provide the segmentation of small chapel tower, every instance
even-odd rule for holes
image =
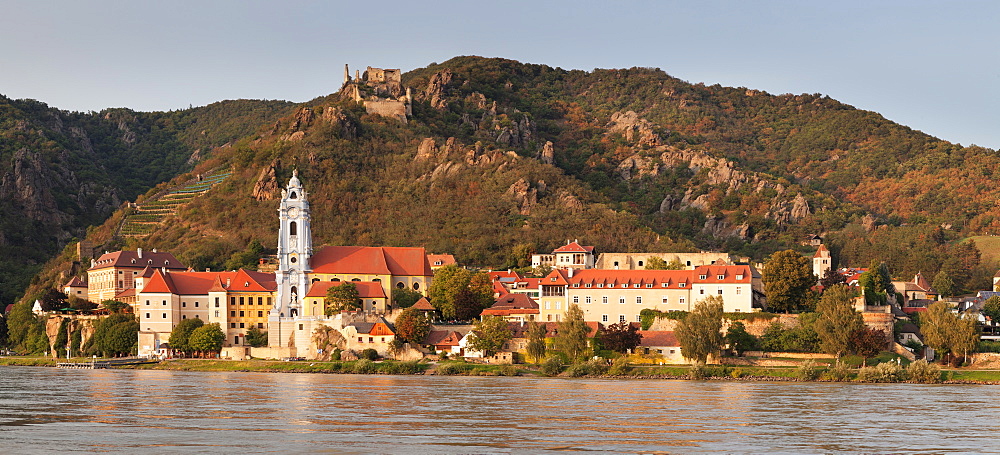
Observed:
[[[279,264],[276,274],[277,296],[275,304],[271,311],[271,317],[292,317],[300,315],[301,299],[308,291],[307,273],[311,272],[310,262],[313,251],[311,239],[310,210],[306,192],[298,179],[296,169],[288,183],[287,188],[282,190],[282,197],[278,212],[280,221],[277,248],[277,253]]]
[[[830,251],[822,244],[820,244],[812,259],[813,267],[813,274],[817,276],[817,280],[821,280],[832,267],[832,261]]]

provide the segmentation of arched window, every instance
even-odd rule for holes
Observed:
[[[331,281],[335,282],[339,282],[342,280],[338,278],[332,278]]]
[[[292,295],[297,295],[297,288],[296,286],[292,286],[290,291]]]
[[[354,278],[350,281],[355,282],[359,282],[362,281],[358,278]]]
[[[412,286],[413,290],[418,291],[420,288],[420,283],[418,282],[414,282]]]
[[[375,278],[371,281],[374,282],[379,282],[382,280],[379,278]]]
[[[290,235],[294,236],[297,235],[297,222],[293,221],[290,224]]]
[[[313,283],[315,283],[319,281],[321,280],[318,278],[314,278],[310,281]]]
[[[295,191],[291,191],[289,195],[289,199],[297,199],[297,194]]]
[[[402,282],[397,282],[396,286],[398,289],[402,289],[405,288],[405,284]]]

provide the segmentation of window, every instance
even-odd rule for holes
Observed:
[[[272,305],[272,297],[267,297],[267,305],[270,306]]]
[[[636,322],[640,322],[641,324],[641,315],[637,314],[636,317],[635,323]]]
[[[646,286],[646,288],[652,288],[653,286],[653,284],[651,283],[647,283]]]
[[[667,296],[663,296],[662,299],[662,304],[668,304],[669,302],[669,297]]]
[[[736,274],[736,280],[743,280],[743,276],[742,274],[738,274],[737,276]]]
[[[608,316],[609,315],[606,314],[602,315],[602,322],[608,322]]]
[[[551,302],[547,301],[545,303],[545,309],[547,310],[551,309]]]
[[[231,312],[231,317],[236,317],[236,311],[234,310],[232,311]]]
[[[579,302],[579,296],[573,296],[573,302],[574,304],[578,304]]]
[[[148,305],[146,306],[150,305],[150,301],[148,300],[146,300],[145,303],[145,305]]]
[[[603,288],[604,286],[604,284],[602,283],[598,283],[597,287],[599,288]]]
[[[693,265],[692,264],[691,261],[686,261],[686,265],[689,266]]]
[[[215,297],[214,300],[215,307],[218,308],[220,305],[220,301],[219,297]]]
[[[615,267],[617,269],[619,267],[619,263],[620,262],[616,261],[613,263],[613,267]]]
[[[626,320],[626,316],[624,315],[620,315],[619,319],[619,323],[624,323]]]
[[[196,314],[195,317],[196,319],[200,319],[200,316]]]
[[[231,297],[230,300],[230,305],[235,306],[236,304],[236,297]]]
[[[736,287],[735,290],[735,294],[737,295],[741,295],[741,292],[742,288],[740,287]]]
[[[262,323],[258,323],[257,326],[259,328],[264,328],[264,324]]]
[[[686,298],[684,297],[679,297],[679,304],[683,304],[682,305],[686,303]]]
[[[369,337],[368,342],[370,343],[374,343],[374,339],[373,337]]]
[[[723,295],[723,290],[722,288],[718,288],[717,293],[719,295]]]
[[[234,345],[238,345],[239,343],[239,336],[235,336],[234,339]]]
[[[608,298],[608,296],[602,296],[602,302],[603,304],[607,304],[609,303]]]
[[[167,318],[167,313],[162,313],[162,318],[165,319]]]
[[[214,313],[214,317],[219,318],[220,316],[220,311],[216,310]]]
[[[236,323],[230,323],[230,328],[236,328]]]
[[[358,336],[360,337],[358,337],[358,342],[361,343],[363,343],[363,337]]]
[[[577,288],[579,288],[579,283],[573,283],[572,287]]]
[[[197,309],[199,307],[199,303],[200,302],[196,301],[195,300],[194,305]]]
[[[661,287],[665,287],[664,288],[668,287],[668,283],[664,282],[662,284],[661,282]]]
[[[622,283],[621,287],[623,288],[627,288],[628,286],[628,284],[626,283]]]
[[[146,319],[150,319],[151,317],[150,313],[146,313],[145,316]]]
[[[297,223],[294,221],[292,221],[289,226],[290,226],[290,235],[295,236],[297,235]]]
[[[239,296],[239,305],[243,306],[244,304],[245,306],[245,297],[241,296],[240,298]]]
[[[412,287],[414,291],[418,291],[420,288],[420,283],[418,282],[414,282],[412,286]]]
[[[684,288],[686,287],[686,283],[679,283],[678,286],[680,288]]]
[[[700,295],[704,295],[705,294],[705,290],[702,288],[703,289],[699,289],[699,293]]]
[[[298,330],[303,330],[304,326],[303,324],[298,324]],[[241,325],[242,327],[242,324]]]
[[[167,301],[166,300],[162,300],[162,304],[163,306],[167,305]]]
[[[586,304],[590,304],[592,303],[592,299],[591,296],[586,296],[585,298],[585,302]]]
[[[636,304],[642,304],[642,298],[641,296],[637,296],[636,299]]]
[[[244,317],[245,315],[245,311],[239,311],[239,315],[240,317]]]
[[[633,288],[639,288],[640,286],[640,284],[639,283],[635,283],[633,286]]]
[[[592,284],[590,283],[588,283],[584,286],[587,288],[591,288],[592,286]]]
[[[722,274],[718,275],[717,276],[717,280],[723,280],[725,279],[725,275],[720,275]]]
[[[402,282],[397,282],[396,286],[398,289],[402,289],[405,288],[405,284]]]
[[[263,312],[258,310],[257,315],[258,318],[263,317]]]
[[[241,323],[243,322],[239,323],[239,328],[245,328],[245,323]]]
[[[703,280],[707,279],[707,275],[699,275],[699,279],[702,280]]]
[[[183,302],[182,300],[182,307],[186,307],[186,303],[188,302]]]

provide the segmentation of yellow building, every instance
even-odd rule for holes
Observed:
[[[385,313],[388,304],[388,300],[381,283],[376,282],[354,281],[353,283],[357,289],[359,298],[362,302],[362,311],[366,313]],[[302,308],[302,317],[320,317],[325,316],[325,308],[324,301],[329,289],[346,283],[346,281],[319,281],[312,284],[305,298]]]

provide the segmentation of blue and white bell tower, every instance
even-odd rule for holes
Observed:
[[[308,291],[309,282],[307,274],[311,271],[310,262],[313,251],[311,239],[310,210],[306,192],[298,178],[296,169],[288,183],[287,188],[282,190],[282,197],[278,212],[280,221],[277,248],[279,264],[276,274],[277,294],[276,302],[270,313],[270,317],[292,317],[301,315],[301,301]]]

